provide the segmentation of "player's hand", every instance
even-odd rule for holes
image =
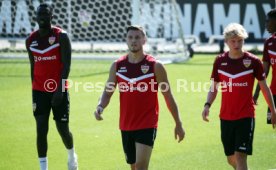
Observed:
[[[63,94],[62,91],[57,91],[55,92],[54,92],[51,102],[52,106],[57,106],[61,104],[63,98]]]
[[[96,111],[95,109],[94,115],[96,119],[97,120],[99,121],[104,119],[102,117],[101,115],[104,109],[102,108],[104,107],[98,106],[97,105]]]
[[[185,136],[185,132],[183,128],[181,123],[177,123],[179,124],[176,124],[175,131],[175,139],[177,140],[178,138],[178,143],[182,141],[183,140]]]
[[[271,112],[271,122],[273,129],[276,127],[276,113],[275,112]]]
[[[209,117],[209,107],[207,106],[205,106],[203,112],[202,113],[202,117],[204,121],[209,122],[208,115]]]

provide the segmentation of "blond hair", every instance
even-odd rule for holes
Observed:
[[[248,37],[248,33],[247,32],[243,26],[237,23],[231,23],[225,27],[223,34],[225,39],[227,39],[235,37],[239,37],[245,39]]]

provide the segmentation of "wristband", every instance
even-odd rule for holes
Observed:
[[[210,109],[211,105],[209,102],[208,103],[207,101],[204,105],[204,107],[208,106]]]

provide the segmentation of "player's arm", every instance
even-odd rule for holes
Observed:
[[[70,70],[71,60],[71,44],[68,36],[67,33],[63,32],[59,35],[60,50],[61,56],[61,61],[63,65],[63,69],[62,69],[60,82],[58,83],[59,85],[53,96],[52,100],[52,104],[55,106],[60,104],[62,100],[63,96],[63,93],[62,93],[65,89],[65,80],[68,78]]]
[[[30,65],[31,79],[32,83],[33,82],[34,76],[34,58],[28,46],[29,42],[28,44],[29,38],[30,37],[28,37],[25,42],[25,44],[28,54]]]
[[[164,67],[161,63],[157,62],[156,62],[154,70],[155,70],[155,74],[158,85],[160,85],[159,87],[165,99],[166,104],[174,120],[176,125],[175,128],[175,138],[176,140],[178,136],[178,142],[181,142],[183,139],[185,134],[184,129],[183,129],[181,120],[177,105],[172,94],[168,80],[166,71]]]
[[[109,72],[109,76],[105,86],[105,88],[99,100],[99,102],[94,113],[95,117],[97,120],[101,120],[103,119],[101,115],[103,112],[104,108],[106,108],[107,107],[114,92],[116,88],[117,81],[116,76],[116,63],[114,62],[111,67]]]
[[[259,95],[260,90],[260,86],[261,85],[257,84],[253,97],[254,104],[257,104],[257,102]],[[263,60],[263,65],[264,71],[266,75],[266,78],[268,76],[270,68],[270,64],[268,62],[264,61]]]
[[[208,118],[209,114],[209,110],[217,95],[218,88],[219,84],[219,82],[213,81],[212,80],[211,84],[207,97],[207,101],[204,106],[204,111],[203,109],[202,116],[203,120],[207,122],[210,120]]]
[[[275,128],[276,122],[276,115],[274,102],[271,91],[270,90],[266,82],[266,80],[261,80],[260,82],[259,80],[259,85],[261,90],[268,105],[271,111],[271,121],[273,128]]]

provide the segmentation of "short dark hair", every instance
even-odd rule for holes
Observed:
[[[132,26],[128,26],[127,29],[127,33],[131,30],[137,30],[142,32],[145,37],[146,35],[146,33],[143,27],[138,25],[130,25]]]
[[[41,3],[37,8],[37,12],[39,9],[40,8],[48,8],[51,14],[53,13],[53,9],[51,4],[47,3]]]
[[[271,18],[276,19],[276,8],[274,8],[270,10],[267,14],[268,17]]]

